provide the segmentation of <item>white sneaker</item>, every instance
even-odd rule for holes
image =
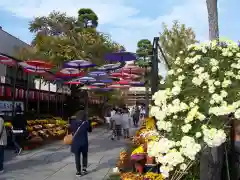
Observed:
[[[0,170],[0,174],[1,174],[5,171],[4,170],[5,169]]]
[[[21,154],[22,150],[22,148],[20,148],[18,154],[19,156]]]

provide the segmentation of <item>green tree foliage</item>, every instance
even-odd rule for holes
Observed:
[[[110,36],[104,33],[98,32],[96,28],[98,24],[98,18],[92,10],[88,9],[80,9],[78,13],[78,18],[76,19],[72,17],[67,16],[65,13],[55,12],[50,13],[48,16],[38,17],[31,21],[29,27],[30,32],[34,33],[35,36],[32,42],[32,47],[26,48],[18,49],[16,53],[16,57],[23,60],[31,59],[35,59],[44,60],[53,63],[57,69],[62,66],[63,62],[74,59],[82,59],[89,60],[93,63],[100,65],[105,63],[104,56],[106,53],[119,51],[123,47],[112,40]],[[71,96],[68,101],[71,104],[78,104],[79,98],[82,99],[87,96],[79,88],[79,86],[71,85]],[[86,18],[92,21],[94,28],[86,28],[83,24],[83,20]],[[69,107],[69,114],[74,113],[71,111],[71,107]]]
[[[173,24],[171,28],[169,28],[164,22],[163,25],[163,31],[160,35],[160,44],[166,57],[168,62],[171,68],[173,65],[173,63],[178,56],[179,56],[179,52],[185,50],[189,44],[197,43],[196,37],[194,31],[193,32],[192,28],[186,27],[185,24],[181,24],[177,21],[173,21]]]
[[[52,36],[61,36],[66,34],[69,30],[73,30],[76,26],[77,22],[77,19],[76,18],[67,16],[66,13],[64,13],[53,11],[47,16],[37,17],[29,23],[29,28],[30,32],[43,35]]]
[[[29,27],[30,32],[35,33],[35,37],[32,43],[32,48],[26,48],[18,49],[16,54],[19,59],[25,60],[31,58],[39,59],[49,61],[59,66],[66,60],[77,59],[83,59],[90,60],[94,63],[98,65],[102,64],[105,62],[103,58],[105,53],[118,51],[121,49],[121,45],[113,41],[109,35],[99,32],[95,29],[89,28],[83,28],[80,23],[83,18],[88,16],[97,26],[98,22],[98,19],[93,11],[88,9],[80,9],[78,19],[72,17],[68,17],[65,13],[55,12],[50,13],[48,16],[38,17],[31,21]]]
[[[78,22],[83,23],[81,24],[87,23],[84,21],[91,21],[91,22],[93,26],[93,27],[97,27],[98,25],[98,17],[93,10],[92,10],[88,8],[83,8],[79,10],[78,13]]]
[[[150,56],[152,52],[152,44],[150,40],[146,39],[143,39],[139,41],[138,40],[136,53],[138,56],[138,60],[136,62],[137,65],[141,67],[145,67],[150,65]]]

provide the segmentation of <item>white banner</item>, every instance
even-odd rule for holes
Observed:
[[[0,101],[0,112],[11,112],[12,111],[12,107],[13,105],[12,101]],[[15,101],[15,109],[17,107],[21,107],[22,111],[24,111],[24,103],[20,101]]]

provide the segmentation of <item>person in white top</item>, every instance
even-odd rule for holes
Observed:
[[[0,174],[4,172],[4,166],[3,168],[4,158],[4,149],[7,144],[7,135],[6,130],[4,125],[4,121],[2,117],[0,117]]]
[[[111,128],[113,131],[114,126],[113,128],[114,124],[112,118],[116,113],[115,109],[112,109],[110,113],[110,130]]]
[[[111,112],[109,108],[106,112],[105,117],[106,122],[105,120],[107,127],[108,130],[111,128],[110,125]]]
[[[117,111],[116,109],[116,113],[111,117],[111,119],[113,123],[113,130],[116,135],[116,136],[119,141],[121,134],[121,129],[122,121],[122,117],[120,109],[118,109]]]
[[[122,126],[124,133],[124,138],[129,138],[129,133],[130,125],[131,117],[129,112],[127,108],[125,108],[123,109],[122,118]]]

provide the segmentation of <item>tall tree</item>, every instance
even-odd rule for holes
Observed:
[[[206,0],[207,9],[208,13],[209,30],[209,38],[210,40],[214,40],[219,38],[219,32],[218,17],[218,13],[217,0]]]
[[[25,48],[18,50],[17,55],[19,57],[22,59],[33,58],[45,59],[52,62],[57,65],[62,64],[64,60],[79,59],[85,59],[90,60],[94,63],[101,64],[105,62],[103,58],[104,54],[106,53],[120,50],[121,46],[117,43],[111,40],[110,36],[106,34],[98,32],[94,29],[88,28],[87,29],[79,26],[80,20],[88,15],[97,25],[99,19],[95,17],[96,14],[92,11],[84,9],[82,11],[80,8],[78,20],[72,17],[65,16],[66,14],[58,12],[53,12],[49,14],[49,16],[38,17],[30,22],[29,30],[36,34],[34,39],[32,43],[33,47],[31,48]]]
[[[145,68],[145,73],[144,77],[145,83],[145,95],[146,103],[145,101],[146,109],[146,113],[148,116],[149,108],[149,85],[150,87],[149,80],[148,68],[150,65],[151,61],[150,61],[152,53],[152,44],[150,40],[146,39],[141,39],[143,40],[139,40],[137,44],[137,48],[136,53],[138,57],[138,60],[136,62],[137,65],[143,68]]]
[[[23,60],[31,58],[35,58],[52,62],[54,64],[59,68],[66,60],[79,59],[84,59],[89,60],[94,63],[98,65],[105,63],[104,56],[105,53],[119,51],[122,46],[115,42],[110,38],[110,36],[103,33],[97,31],[98,19],[96,15],[92,10],[88,9],[80,9],[78,13],[78,18],[68,17],[65,13],[55,12],[50,13],[48,16],[38,17],[31,21],[29,27],[30,32],[35,33],[35,37],[32,43],[32,47],[28,48],[17,49],[16,56]],[[85,94],[81,91],[75,86],[71,86],[72,97],[70,100],[70,102],[75,99],[75,96],[79,96]],[[86,17],[93,22],[94,28],[86,28],[83,23]]]
[[[163,25],[163,31],[160,35],[159,41],[165,55],[167,59],[168,63],[170,67],[173,66],[173,63],[178,56],[180,51],[181,51],[187,48],[188,45],[198,42],[196,39],[196,37],[194,31],[193,32],[192,28],[186,27],[185,24],[181,24],[177,21],[173,21],[173,24],[171,28],[169,28],[164,22]]]
[[[79,10],[78,13],[78,22],[82,23],[84,25],[89,25],[96,28],[98,25],[98,17],[92,9],[87,8],[83,8]],[[88,24],[89,23],[91,24]]]
[[[64,13],[53,11],[47,16],[37,17],[33,20],[30,22],[29,27],[30,32],[37,34],[39,34],[51,36],[64,36],[66,32],[75,28],[77,23],[77,19],[76,18],[67,16],[66,13]]]
[[[136,53],[138,57],[138,60],[136,62],[137,65],[141,67],[149,66],[149,56],[151,55],[152,49],[152,45],[150,40],[146,39],[141,39],[143,40],[139,40],[137,44],[137,48]]]

